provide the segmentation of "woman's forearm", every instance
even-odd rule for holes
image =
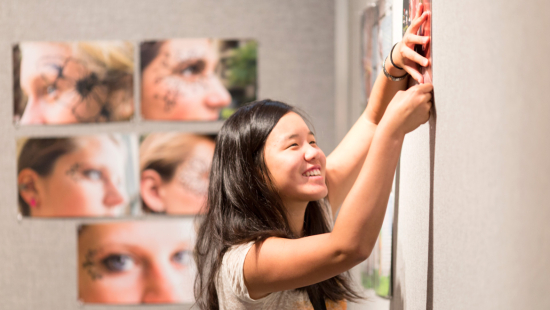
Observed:
[[[348,194],[358,175],[367,155],[378,124],[384,114],[389,103],[398,91],[406,88],[408,79],[396,82],[389,80],[381,71],[375,83],[366,109],[361,116],[332,153],[327,158],[327,185],[329,189],[329,194],[328,198],[334,212],[342,203]],[[403,75],[405,71],[398,70],[392,66],[388,60],[386,65],[386,69],[390,74],[398,76]]]
[[[370,152],[353,186],[343,204],[331,235],[331,239],[342,247],[344,252],[351,253],[352,259],[359,261],[367,258],[373,248],[382,225],[391,188],[404,137],[404,135],[393,132],[384,128],[385,126],[381,124],[373,139]]]
[[[406,89],[409,79],[408,77],[401,81],[392,81],[387,78],[382,71],[378,75],[372,89],[366,109],[362,116],[367,118],[367,119],[375,124],[378,124],[382,118],[389,103],[398,91]],[[387,71],[390,75],[399,76],[406,74],[406,71],[395,68],[391,63],[389,59],[386,59],[385,66]]]

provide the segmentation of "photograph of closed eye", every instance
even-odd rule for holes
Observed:
[[[192,252],[195,233],[192,219],[182,219],[177,221],[149,221],[91,224],[81,226],[78,231],[78,297],[83,303],[106,304],[181,303],[190,303],[194,302],[193,287],[195,272]]]
[[[223,40],[204,38],[189,38],[142,42],[140,46],[141,64],[141,109],[142,117],[147,120],[182,121],[211,121],[228,118],[236,108],[256,99],[257,77],[257,43],[252,40]]]
[[[130,120],[134,114],[133,82],[134,62],[134,48],[130,42],[118,41],[80,41],[76,42],[23,42],[13,47],[14,89],[14,123],[22,125],[66,124],[83,123],[117,122]]]
[[[215,145],[213,137],[189,133],[169,132],[165,133],[153,133],[143,137],[140,148],[140,190],[143,213],[177,214],[181,215],[188,214],[198,214],[205,207],[209,183],[209,176],[211,168]]]
[[[133,214],[139,211],[139,202],[136,178],[137,171],[137,142],[134,136],[128,135],[111,134],[106,135],[48,138],[23,138],[18,141],[18,173],[17,177],[19,208],[21,215],[28,217],[116,217]]]

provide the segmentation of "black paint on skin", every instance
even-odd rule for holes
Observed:
[[[102,274],[98,272],[97,271],[95,267],[94,259],[97,253],[97,250],[90,249],[86,255],[85,260],[82,264],[82,268],[85,269],[91,278],[94,281],[102,278]]]
[[[77,173],[79,172],[81,166],[79,163],[75,163],[66,171],[66,175],[70,176],[73,180],[78,181]]]
[[[102,99],[100,93],[107,83],[99,79],[98,75],[94,72],[89,71],[85,62],[72,58],[61,59],[57,57],[44,57],[39,61],[38,66],[47,66],[55,69],[57,73],[54,81],[48,82],[46,76],[42,73],[42,79],[47,82],[52,87],[57,88],[63,81],[69,85],[69,90],[74,90],[79,98],[76,104],[71,108],[71,112],[79,122],[98,122],[104,119],[108,119],[110,112],[107,107],[108,102]],[[76,66],[77,72],[79,72],[79,79],[74,79],[63,73],[68,66]],[[77,112],[83,108],[85,112]]]
[[[164,111],[168,113],[173,110],[179,100],[186,97],[186,93],[190,91],[195,93],[200,90],[204,91],[209,89],[209,85],[207,82],[208,77],[201,76],[197,81],[189,82],[180,80],[176,81],[172,80],[167,80],[167,90],[161,95],[157,93],[152,96],[156,99],[160,99],[164,101]],[[187,54],[183,53],[177,55],[180,63],[190,59],[196,59],[202,57],[202,52],[191,50]],[[169,71],[174,71],[170,66],[169,61],[171,57],[170,53],[166,52],[162,54],[162,59],[161,63],[164,68]],[[169,74],[159,75],[154,79],[154,84],[157,84],[174,74],[172,73]],[[177,68],[178,64],[173,67]]]

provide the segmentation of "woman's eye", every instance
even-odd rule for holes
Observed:
[[[173,254],[172,259],[172,261],[178,264],[183,265],[189,265],[192,263],[191,252],[187,250],[181,250],[183,251],[179,251]]]
[[[316,141],[312,141],[311,140],[310,145],[316,145]]]
[[[108,271],[113,272],[121,272],[129,270],[135,266],[135,262],[130,256],[122,254],[114,254],[110,255],[102,260],[101,263]]]
[[[57,96],[58,92],[58,88],[54,85],[56,84],[51,84],[46,87],[46,94],[53,97]]]
[[[201,74],[204,70],[205,69],[205,65],[204,61],[200,61],[190,64],[179,70],[179,74],[180,74],[185,77],[189,77]]]
[[[84,176],[92,180],[101,180],[103,176],[102,172],[98,170],[94,169],[91,169],[83,171]]]

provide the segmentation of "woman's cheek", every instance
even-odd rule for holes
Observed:
[[[46,122],[50,124],[61,124],[76,123],[79,121],[73,113],[73,109],[76,104],[75,100],[70,96],[66,95],[59,98],[55,103],[50,105],[46,105],[42,110],[42,112],[45,116]]]
[[[130,304],[137,304],[141,303],[142,298],[144,291],[144,287],[142,278],[137,271],[132,271],[118,274],[103,274],[101,279],[92,280],[89,276],[88,279],[88,283],[85,284],[86,289],[81,290],[81,297],[84,302],[97,303]],[[85,273],[83,277],[87,277]]]
[[[102,216],[107,214],[108,208],[104,204],[105,192],[103,183],[99,181],[80,180],[72,195],[70,204],[73,205],[76,210],[83,215],[90,216]]]

